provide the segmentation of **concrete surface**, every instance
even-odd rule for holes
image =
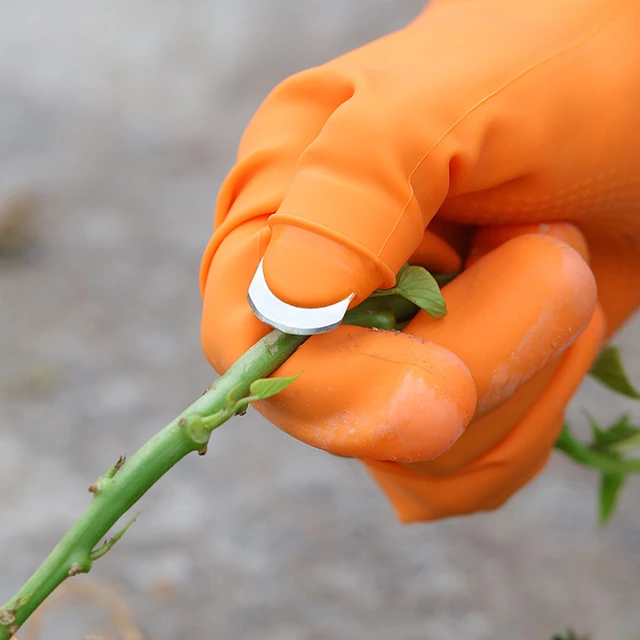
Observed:
[[[422,0],[186,0],[170,3],[147,0],[33,0],[21,3],[0,2],[0,200],[22,191],[36,196],[37,250],[0,263],[0,602],[14,593],[88,501],[86,487],[122,453],[131,452],[194,398],[213,378],[200,351],[197,267],[210,230],[214,200],[244,125],[267,91],[286,75],[354,47],[407,22],[419,10]],[[632,640],[640,636],[640,542],[639,481],[628,484],[613,524],[603,532],[596,527],[596,476],[556,456],[547,471],[500,512],[425,526],[399,527],[382,497],[358,464],[336,459],[295,442],[252,413],[217,433],[207,458],[186,460],[141,502],[142,515],[120,546],[94,569],[93,579],[114,584],[125,595],[145,638],[300,640],[427,640],[544,639],[570,625],[596,640]],[[95,606],[50,615],[42,637],[67,640],[102,631],[104,620]],[[570,411],[578,424],[586,407],[606,420],[627,409],[640,418],[640,409],[587,382]],[[626,349],[632,375],[640,382],[640,323],[634,323],[616,341]],[[172,585],[173,597],[161,600],[157,585]]]

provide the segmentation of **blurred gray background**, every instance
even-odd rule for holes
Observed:
[[[198,264],[210,232],[216,192],[232,163],[239,136],[267,91],[291,72],[326,60],[407,23],[420,10],[423,0],[93,0],[0,0],[0,523],[0,602],[14,593],[88,502],[87,486],[123,453],[130,453],[196,397],[214,378],[200,351]],[[117,548],[94,568],[93,579],[114,586],[125,596],[144,638],[303,640],[427,640],[544,639],[568,626],[590,634],[594,640],[634,640],[640,636],[640,481],[629,482],[612,525],[602,532],[596,525],[596,475],[556,456],[545,473],[499,512],[428,525],[400,526],[362,467],[301,445],[252,413],[218,431],[206,458],[189,457],[143,499],[140,519]],[[119,638],[97,606],[87,605],[49,611],[42,637],[65,640],[98,633]],[[573,422],[582,425],[585,407],[606,421],[627,410],[640,419],[640,410],[587,381],[570,409]],[[619,335],[634,381],[640,382],[640,321]]]

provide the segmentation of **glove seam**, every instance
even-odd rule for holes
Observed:
[[[440,136],[419,160],[409,174],[408,181],[410,195],[391,230],[378,253],[382,254],[402,220],[405,213],[415,198],[415,191],[412,184],[413,177],[420,168],[424,162],[449,135],[472,114],[534,71],[559,59],[564,56],[585,46],[598,36],[632,0],[622,0],[619,4],[584,35],[580,37],[575,41],[561,49],[550,54],[541,60],[534,62],[475,103],[440,135]]]
[[[336,230],[314,221],[283,212],[277,212],[269,216],[268,224],[271,229],[274,224],[284,224],[296,227],[322,236],[347,248],[352,250],[367,260],[373,262],[376,268],[384,278],[384,284],[383,288],[393,287],[396,281],[396,275],[393,271],[376,252],[369,249],[352,238]]]

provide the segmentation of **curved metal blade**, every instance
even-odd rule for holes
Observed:
[[[279,299],[269,288],[266,282],[263,269],[263,261],[261,260],[248,290],[248,301],[251,308],[257,317],[266,324],[287,333],[298,335],[312,335],[327,332],[338,327],[344,318],[354,294],[337,303],[319,308],[305,308],[293,306]]]

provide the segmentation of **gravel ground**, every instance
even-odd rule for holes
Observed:
[[[422,0],[185,0],[177,4],[137,0],[33,0],[23,3],[0,0],[0,202],[22,193],[36,199],[29,209],[35,237],[30,252],[0,261],[0,555],[0,602],[16,590],[88,502],[86,487],[122,453],[130,453],[187,404],[212,380],[199,346],[198,263],[211,228],[214,201],[244,125],[268,90],[289,73],[332,57],[406,23],[418,12]],[[639,481],[629,482],[613,524],[602,532],[596,526],[596,476],[556,456],[547,471],[499,512],[424,526],[400,526],[362,468],[298,444],[252,413],[219,431],[207,457],[186,460],[142,501],[140,519],[109,558],[96,565],[93,578],[123,593],[145,638],[347,640],[545,639],[568,625],[591,634],[594,640],[634,640],[640,636],[640,542]],[[77,607],[50,613],[42,637],[69,640],[108,629],[98,607]],[[640,408],[621,401],[587,381],[570,409],[577,424],[585,407],[606,420],[626,409],[639,419]],[[633,323],[616,340],[626,351],[632,377],[640,381],[640,322]]]

